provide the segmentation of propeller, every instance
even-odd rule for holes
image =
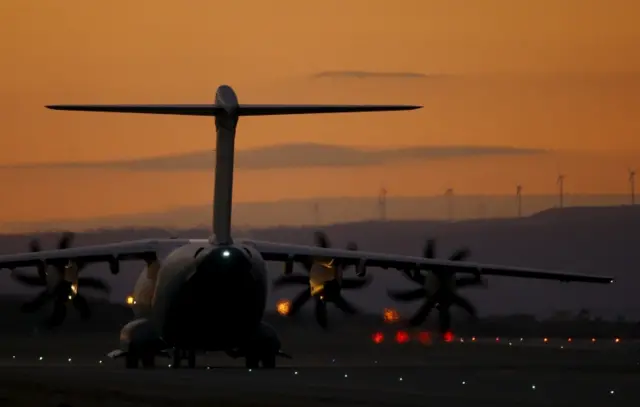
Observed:
[[[343,272],[347,267],[334,260],[322,261],[318,259],[301,262],[309,275],[297,274],[291,274],[280,276],[273,284],[275,289],[293,285],[303,285],[308,286],[292,300],[287,316],[295,316],[304,304],[313,298],[315,303],[315,319],[323,329],[328,329],[327,303],[330,302],[346,314],[351,315],[358,313],[358,309],[343,297],[341,291],[346,290],[361,289],[370,283],[370,279],[364,278],[343,278]],[[315,246],[323,248],[330,248],[331,246],[328,238],[324,232],[319,231],[315,233]],[[347,245],[346,250],[358,250],[357,243],[351,242]]]
[[[408,322],[412,326],[418,326],[424,322],[433,308],[437,308],[439,312],[439,328],[442,334],[449,332],[451,325],[451,318],[450,307],[455,305],[466,311],[474,320],[477,315],[476,308],[471,302],[457,294],[457,289],[468,286],[483,285],[484,281],[479,273],[471,277],[456,277],[454,272],[432,270],[424,274],[418,271],[412,273],[405,270],[405,275],[412,281],[422,287],[413,290],[395,291],[389,291],[389,296],[395,300],[402,302],[409,302],[419,300],[425,300]],[[435,259],[435,239],[428,239],[423,250],[423,257],[430,259]],[[456,251],[449,257],[448,261],[463,261],[470,256],[470,250],[463,248]]]
[[[82,319],[90,318],[91,312],[86,298],[77,292],[79,287],[88,288],[109,293],[111,288],[103,280],[90,277],[78,277],[78,273],[85,266],[71,261],[65,264],[58,262],[51,264],[53,272],[47,273],[47,265],[40,263],[37,268],[37,276],[31,276],[15,272],[11,274],[14,279],[22,284],[34,287],[46,287],[36,297],[21,306],[21,311],[29,313],[34,312],[40,309],[47,303],[51,301],[54,305],[53,312],[45,323],[50,327],[54,327],[60,325],[66,317],[66,306],[69,301],[79,313]],[[71,247],[74,236],[70,231],[62,234],[59,240],[57,248],[63,250]],[[30,242],[29,248],[33,252],[38,252],[42,250],[39,240],[35,239]]]

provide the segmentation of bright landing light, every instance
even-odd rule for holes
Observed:
[[[222,253],[222,256],[226,258],[230,256],[230,252],[228,250],[224,250]]]

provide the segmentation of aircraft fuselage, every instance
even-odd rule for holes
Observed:
[[[259,252],[249,246],[238,244],[221,246],[197,244],[188,244],[175,250],[167,257],[159,270],[155,292],[149,314],[149,319],[157,330],[163,342],[170,347],[206,351],[225,350],[242,346],[253,337],[260,324],[265,311],[267,294],[267,280],[265,263]]]

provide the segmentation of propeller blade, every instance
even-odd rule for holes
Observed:
[[[402,269],[401,271],[403,276],[412,282],[417,284],[421,286],[424,286],[426,278],[421,272],[420,270],[416,269]]]
[[[443,307],[439,312],[439,320],[440,332],[444,334],[444,333],[449,332],[451,325],[451,315],[448,307]]]
[[[273,282],[273,286],[278,288],[280,287],[294,285],[298,285],[302,284],[307,285],[309,284],[309,277],[307,276],[297,274],[297,275],[292,274],[290,275],[284,275],[279,277]]]
[[[107,293],[111,292],[110,291],[110,286],[104,281],[100,279],[89,277],[78,277],[78,286],[83,288],[88,288],[93,289]]]
[[[326,304],[324,301],[317,299],[315,303],[315,313],[316,319],[319,324],[323,329],[327,329],[328,328],[328,324],[327,309]]]
[[[317,231],[314,236],[315,240],[316,246],[323,248],[330,248],[331,246],[328,237],[325,233],[321,231]]]
[[[459,249],[450,256],[449,259],[451,261],[463,261],[469,257],[471,253],[469,249],[465,248],[461,248],[463,249]]]
[[[471,317],[476,318],[477,314],[477,311],[475,306],[469,301],[463,297],[462,297],[458,295],[453,295],[451,299],[451,303],[456,305],[465,310]]]
[[[29,313],[34,312],[41,308],[47,301],[51,299],[51,294],[48,290],[44,290],[39,294],[32,300],[25,303],[21,306],[21,311]]]
[[[67,232],[63,233],[58,243],[58,249],[62,250],[70,248],[72,244],[74,238],[74,234],[71,232]]]
[[[460,288],[463,287],[475,285],[483,285],[483,282],[481,278],[477,277],[461,277],[456,279],[456,287]]]
[[[23,284],[31,286],[36,286],[40,287],[42,286],[46,286],[46,281],[44,281],[39,277],[41,276],[31,276],[19,273],[11,273],[11,277],[17,281]]]
[[[42,282],[46,284],[46,266],[41,263],[37,265],[37,272]],[[29,243],[29,248],[31,252],[37,252],[41,251],[41,245],[38,239],[32,239]]]
[[[61,300],[57,300],[54,305],[54,310],[51,316],[46,323],[49,328],[52,328],[58,326],[63,322],[66,317],[67,312],[65,303]]]
[[[41,251],[41,245],[38,239],[32,239],[29,244],[30,251],[33,252],[37,252]]]
[[[423,250],[423,257],[428,258],[426,259],[431,259],[435,258],[435,246],[436,244],[435,239],[428,239],[425,246]]]
[[[289,316],[294,316],[301,308],[311,297],[311,293],[310,289],[306,289],[302,291],[292,300],[288,315]]]
[[[75,308],[79,313],[81,318],[85,320],[89,319],[91,316],[91,312],[87,301],[82,295],[78,294],[73,298],[72,303]]]
[[[397,301],[407,302],[425,298],[425,290],[421,288],[417,288],[419,289],[400,291],[392,291],[388,290],[388,296]]]
[[[346,247],[347,250],[352,251],[356,251],[358,250],[358,246],[356,242],[349,242]]]
[[[348,314],[352,315],[357,314],[357,310],[355,306],[354,306],[348,301],[343,297],[341,295],[337,295],[333,300],[334,305],[339,309],[345,313]]]
[[[410,326],[417,326],[423,323],[426,319],[431,311],[436,305],[436,302],[432,297],[425,302],[423,304],[409,321]]]
[[[341,288],[344,289],[360,289],[365,287],[371,283],[371,279],[369,278],[344,278],[342,279]]]

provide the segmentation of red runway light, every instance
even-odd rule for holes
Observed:
[[[382,343],[384,339],[384,335],[380,332],[376,332],[376,333],[372,335],[372,339],[374,343],[378,344]]]
[[[396,342],[398,342],[400,344],[405,343],[409,341],[409,335],[407,332],[403,331],[398,331],[396,334]]]
[[[570,336],[568,339],[568,342],[572,342],[572,338]]]
[[[452,342],[454,340],[454,336],[452,332],[449,331],[445,333],[443,337],[445,342]]]
[[[495,339],[496,342],[499,342],[500,340],[499,336],[498,338],[497,336]]]
[[[614,339],[615,343],[619,343],[620,342],[620,338],[617,337]]]
[[[418,333],[418,338],[421,343],[423,344],[427,344],[431,342],[430,334],[427,332],[423,332],[425,331]]]

